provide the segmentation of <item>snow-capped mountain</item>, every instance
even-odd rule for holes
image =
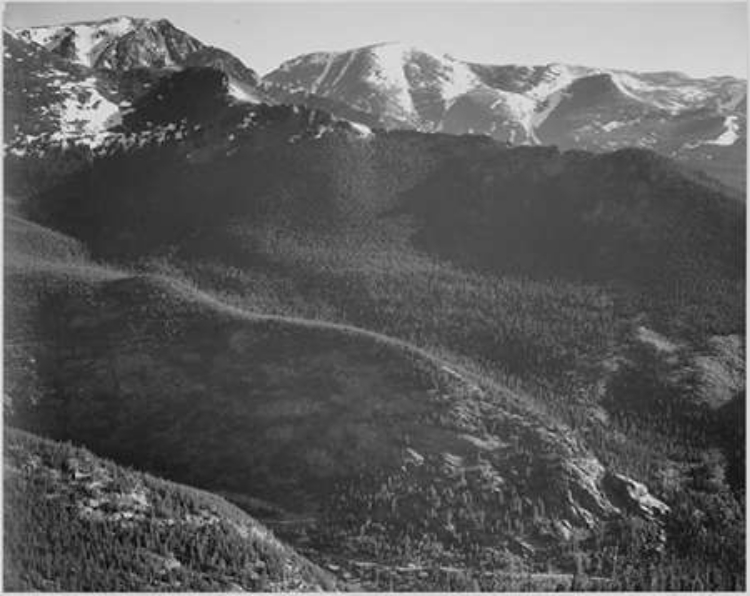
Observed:
[[[270,106],[238,99],[231,76],[207,63],[153,74],[152,69],[134,69],[112,79],[110,71],[97,70],[62,58],[37,44],[6,30],[4,34],[5,96],[5,146],[9,155],[22,158],[27,156],[48,157],[51,150],[68,148],[72,146],[89,148],[81,154],[91,157],[172,143],[203,146],[209,136],[213,141],[213,149],[229,154],[251,133],[279,120],[289,124],[289,144],[306,137],[319,138],[335,132],[343,132],[354,137],[365,137],[371,134],[370,128],[362,125],[334,119],[327,112],[295,106]]]
[[[529,98],[485,85],[469,65],[451,58],[401,44],[379,44],[346,52],[334,53],[318,53],[300,57],[286,62],[263,79],[267,84],[293,91],[302,91],[349,104],[355,109],[378,115],[388,126],[409,126],[429,131],[457,129],[461,115],[467,111],[466,102],[480,106],[477,110],[487,122],[476,125],[502,128],[506,136],[514,137],[514,132],[528,136],[528,129],[524,125],[533,111],[533,102]],[[471,124],[465,115],[468,133]],[[504,136],[501,132],[493,130],[499,136]]]
[[[258,89],[259,76],[234,56],[220,49],[206,45],[165,19],[158,20],[121,16],[102,20],[47,26],[33,27],[16,31],[19,37],[39,45],[51,52],[74,63],[101,71],[124,73],[135,69],[170,70],[193,66],[209,66],[223,71],[229,76],[233,92],[238,98],[257,102],[261,95]]]
[[[676,72],[639,73],[561,64],[537,66],[476,64],[401,43],[384,43],[341,52],[320,52],[291,59],[262,79],[230,53],[208,46],[165,20],[118,17],[97,21],[28,28],[7,34],[5,65],[11,89],[5,91],[13,115],[6,129],[16,141],[45,127],[67,138],[79,134],[95,137],[118,111],[151,89],[161,77],[188,67],[211,67],[227,74],[228,92],[239,101],[302,104],[371,127],[404,128],[453,134],[483,134],[511,144],[556,145],[562,148],[609,151],[632,146],[648,148],[701,169],[732,185],[744,189],[746,138],[746,82],[732,77],[692,78]],[[31,110],[35,116],[20,115]]]
[[[269,88],[309,94],[345,104],[380,119],[387,127],[404,127],[433,132],[485,134],[515,144],[555,144],[562,147],[604,151],[630,146],[643,146],[698,166],[736,185],[745,186],[738,178],[739,170],[744,170],[746,82],[732,77],[692,78],[676,72],[640,73],[557,64],[540,66],[490,65],[465,62],[443,53],[426,51],[400,43],[386,43],[340,52],[322,52],[300,56],[286,62],[263,78]]]
[[[180,65],[188,55],[200,49],[204,45],[164,20],[154,21],[123,16],[97,21],[73,23],[61,25],[34,27],[18,31],[20,36],[76,63],[95,68],[110,68],[120,70],[139,66],[164,67]]]
[[[28,150],[35,152],[41,148],[71,142],[92,147],[102,143],[110,128],[118,124],[135,101],[157,85],[158,81],[180,70],[192,68],[210,68],[223,72],[227,78],[227,93],[236,100],[254,103],[266,100],[257,74],[232,55],[220,49],[208,46],[175,27],[167,21],[119,17],[100,21],[30,28],[16,31],[4,29],[5,113],[5,143],[11,152],[22,154]]]

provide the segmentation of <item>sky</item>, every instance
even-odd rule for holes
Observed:
[[[384,41],[397,41],[444,52],[462,60],[498,64],[544,64],[555,62],[640,71],[674,70],[697,76],[732,75],[747,78],[747,10],[744,2],[594,2],[590,3],[532,2],[372,2],[351,0],[345,3],[281,2],[268,3],[172,2],[32,2],[10,3],[4,6],[4,24],[12,28],[94,19],[120,15],[165,18],[202,41],[232,52],[260,74],[265,74],[285,60],[307,52],[350,49]]]

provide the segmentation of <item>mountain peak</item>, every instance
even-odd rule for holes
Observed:
[[[117,70],[139,66],[162,67],[178,64],[188,54],[204,46],[199,41],[177,28],[167,19],[151,19],[121,15],[94,21],[86,21],[31,27],[16,31],[22,38],[40,45],[52,52],[73,62],[95,68],[107,68]]]
[[[457,61],[457,59],[446,52],[444,48],[435,47],[429,44],[416,43],[405,40],[394,40],[381,42],[369,45],[354,51],[369,50],[376,53],[383,52],[389,52],[398,53],[404,57],[408,57],[414,55],[427,55],[437,59],[443,59],[453,61]]]

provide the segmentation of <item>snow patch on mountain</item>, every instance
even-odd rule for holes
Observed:
[[[550,94],[537,105],[536,110],[532,117],[532,129],[535,129],[539,127],[559,105],[564,98],[568,95],[564,88],[556,90]],[[538,109],[541,105],[541,110]]]
[[[614,120],[600,125],[601,130],[608,132],[612,132],[612,131],[625,126],[629,123],[628,122],[618,121]]]
[[[356,52],[350,52],[347,56],[344,64],[339,70],[335,78],[331,84],[331,88],[335,88],[339,84],[346,74],[354,61],[356,56]],[[330,68],[331,62],[329,62],[326,68]]]
[[[40,26],[21,30],[20,34],[22,38],[38,44],[50,50],[57,46],[67,38],[73,43],[69,46],[74,52],[66,57],[74,62],[90,67],[94,65],[99,55],[113,39],[124,35],[147,20],[123,16],[96,22],[71,23],[63,26]]]
[[[725,83],[721,78],[705,79],[693,79],[678,73],[645,73],[641,74],[624,71],[611,71],[614,81],[622,91],[631,97],[645,104],[674,113],[710,104]],[[730,105],[740,103],[742,96],[737,98],[733,96],[728,100]]]
[[[388,126],[416,128],[427,132],[440,131],[456,134],[487,134],[499,140],[517,144],[567,143],[589,149],[613,150],[625,146],[638,146],[656,149],[666,144],[670,150],[680,144],[671,137],[676,129],[663,120],[708,107],[714,109],[720,101],[727,108],[740,105],[745,87],[732,78],[694,79],[680,73],[642,73],[555,63],[534,67],[471,64],[444,53],[398,42],[372,45],[347,51],[313,54],[294,58],[266,76],[266,81],[287,89],[302,90],[346,104],[358,110],[376,115]],[[584,78],[605,75],[618,92],[613,96],[606,94],[585,97],[587,87],[575,88]],[[717,143],[729,142],[735,129],[733,124]],[[549,119],[554,122],[542,135],[542,127]],[[644,125],[643,118],[653,118],[653,125]],[[576,128],[566,133],[564,128],[571,125]]]
[[[25,126],[22,120],[14,125],[14,131],[9,144],[19,150],[47,138],[53,142],[63,142],[74,138],[84,144],[91,145],[98,143],[102,134],[109,128],[120,123],[121,117],[119,105],[107,98],[100,90],[99,82],[93,75],[84,78],[80,75],[48,66],[35,72],[30,76],[15,83],[19,87],[14,91],[25,99],[25,108],[36,123],[35,127]]]
[[[445,55],[439,56],[412,48],[411,53],[421,53],[428,56],[432,59],[441,64],[439,76],[439,90],[444,100],[448,105],[461,95],[468,93],[477,88],[483,86],[481,82],[474,72],[465,64]]]
[[[720,77],[713,79],[693,79],[679,73],[638,73],[555,63],[539,67],[475,65],[457,59],[447,54],[400,43],[384,43],[344,52],[311,54],[288,61],[267,76],[268,80],[296,90],[301,89],[352,105],[356,108],[404,121],[429,130],[441,129],[440,109],[444,116],[459,99],[472,98],[489,90],[498,95],[492,103],[479,102],[496,115],[504,113],[510,118],[518,117],[522,119],[514,124],[528,130],[528,136],[534,136],[534,130],[547,120],[566,96],[566,90],[581,78],[601,74],[607,74],[622,95],[643,106],[643,111],[662,111],[674,114],[703,106],[721,91],[722,107],[729,109],[742,101],[744,85],[737,84],[737,90],[727,95],[732,80]],[[487,128],[504,128],[492,116],[486,122]]]
[[[638,91],[644,91],[645,87],[634,77],[628,73],[620,72],[615,72],[613,73],[609,73],[612,81],[618,90],[624,95],[636,101],[642,101],[642,97],[638,95]]]
[[[404,61],[408,50],[400,44],[383,44],[370,48],[370,55],[372,59],[371,67],[365,78],[367,82],[386,91],[394,104],[402,111],[403,115],[408,117],[416,113],[409,89],[409,84],[404,71]]]
[[[63,136],[81,135],[86,136],[95,135],[105,129],[113,122],[113,117],[119,116],[119,109],[117,105],[104,98],[96,88],[96,79],[90,77],[80,82],[68,82],[60,84],[60,89],[65,95],[65,99],[59,108],[60,131]]]
[[[349,122],[350,126],[357,135],[362,138],[368,138],[373,136],[373,131],[368,127],[364,125],[357,123],[353,122]]]
[[[242,102],[259,103],[260,99],[257,94],[253,94],[244,87],[236,82],[233,78],[229,77],[227,92],[232,98]]]
[[[494,114],[512,118],[522,126],[527,136],[533,139],[534,135],[533,130],[533,122],[537,105],[535,101],[523,95],[517,93],[494,90],[497,98],[490,106]]]
[[[524,95],[533,99],[540,103],[548,100],[554,95],[559,95],[561,91],[573,83],[576,79],[589,74],[594,74],[598,70],[581,67],[573,67],[562,64],[551,64],[546,67],[543,75],[539,82],[538,82],[528,89],[524,91]]]
[[[324,58],[325,65],[321,73],[315,80],[312,84],[311,89],[311,93],[317,93],[321,86],[329,75],[332,65],[334,61],[338,54],[329,54]]]
[[[727,146],[733,145],[740,138],[739,131],[740,131],[739,118],[733,115],[725,118],[724,123],[724,130],[718,138],[706,142],[706,144],[714,145]]]

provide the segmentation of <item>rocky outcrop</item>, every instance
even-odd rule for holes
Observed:
[[[607,473],[603,479],[603,486],[612,502],[626,512],[638,514],[651,519],[658,518],[669,513],[670,509],[668,505],[651,495],[646,485],[620,474],[614,473]]]
[[[736,395],[744,393],[746,383],[744,338],[738,335],[728,335],[726,336],[712,336],[707,342],[706,348],[696,355],[693,360],[693,365],[696,371],[698,380],[696,389],[698,399],[712,408],[719,408],[730,402]]]

